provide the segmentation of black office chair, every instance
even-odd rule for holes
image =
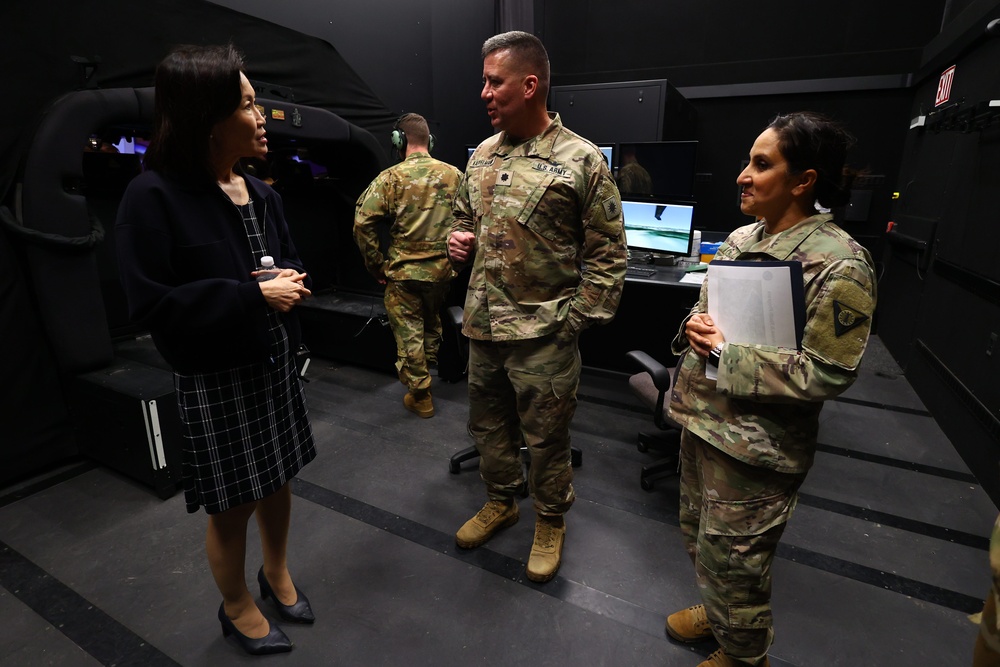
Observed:
[[[456,333],[459,340],[459,349],[464,358],[466,366],[468,372],[468,342],[461,333],[464,310],[459,306],[452,306],[447,309],[448,321]],[[461,463],[480,456],[475,446],[471,446],[453,454],[450,459],[449,469],[452,474],[458,474],[461,469]],[[571,445],[571,463],[573,467],[580,467],[582,463],[582,451]],[[525,448],[522,448],[521,453],[525,466],[530,465],[530,458]],[[527,495],[527,489],[522,489],[521,495]]]
[[[646,452],[651,448],[664,449],[668,452],[667,456],[642,467],[640,475],[640,486],[647,491],[652,490],[655,481],[678,473],[679,466],[679,447],[681,426],[669,417],[666,404],[672,385],[672,369],[665,367],[643,351],[631,351],[625,356],[638,371],[629,378],[629,385],[633,391],[653,413],[653,422],[662,433],[651,433],[639,432],[637,448],[642,452]]]

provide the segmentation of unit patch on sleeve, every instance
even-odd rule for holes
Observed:
[[[602,203],[607,220],[613,220],[619,218],[621,211],[621,207],[616,197],[612,196],[605,199]]]
[[[824,362],[846,369],[856,369],[866,348],[872,322],[871,318],[874,308],[874,299],[870,288],[857,282],[848,276],[833,275],[828,277],[813,303],[813,314],[808,317],[802,340],[802,347],[811,351],[816,358]]]
[[[835,335],[839,337],[865,322],[870,317],[857,311],[837,300],[833,300]]]

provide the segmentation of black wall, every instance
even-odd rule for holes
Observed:
[[[547,44],[554,72],[563,84],[592,83],[597,78],[608,80],[668,78],[678,87],[892,74],[914,71],[924,45],[939,32],[946,0],[929,0],[916,6],[910,0],[853,0],[805,3],[795,0],[772,0],[760,6],[734,0],[717,0],[709,4],[692,2],[649,2],[645,0],[620,0],[611,4],[600,0],[536,0],[536,29]]]
[[[360,2],[330,2],[326,0],[299,0],[293,3],[268,0],[214,0],[215,4],[226,6],[330,42],[393,113],[416,112],[426,117],[436,138],[435,156],[463,168],[466,161],[465,144],[478,142],[491,134],[492,129],[479,96],[482,74],[481,45],[494,31],[493,3],[464,0],[427,0]],[[388,149],[388,136],[380,137]]]
[[[897,188],[901,194],[892,211],[895,228],[889,239],[885,276],[880,286],[881,335],[921,397],[996,503],[1000,503],[1000,386],[996,381],[1000,366],[1000,223],[1000,109],[980,106],[1000,96],[1000,38],[984,36],[983,28],[990,19],[1000,18],[1000,4],[988,3],[973,21],[967,14],[960,26],[929,45],[908,115],[925,123],[908,130]],[[940,73],[949,65],[956,66],[950,101],[935,108]]]
[[[802,3],[789,0],[768,3],[767,11],[750,10],[744,3],[728,1],[713,3],[710,12],[702,5],[687,3],[649,3],[631,0],[615,3],[613,12],[607,11],[607,4],[595,1],[537,0],[536,25],[551,54],[554,84],[574,84],[667,77],[696,108],[699,146],[695,227],[724,234],[747,222],[739,211],[735,181],[754,139],[775,114],[807,109],[826,113],[842,121],[859,139],[849,159],[853,167],[883,178],[875,179],[867,219],[842,225],[880,260],[896,173],[906,131],[905,120],[913,93],[907,87],[907,75],[919,66],[923,46],[939,32],[945,1],[923,3],[919,12],[912,11],[912,3],[902,0],[874,3],[862,0],[839,3]]]

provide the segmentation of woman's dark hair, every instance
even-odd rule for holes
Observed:
[[[233,113],[238,107],[242,97],[240,75],[244,68],[243,56],[230,44],[225,46],[179,46],[164,58],[156,69],[153,136],[145,158],[147,168],[167,173],[176,178],[199,180],[214,178],[209,160],[209,143],[212,127]]]
[[[855,144],[855,138],[836,122],[820,114],[812,112],[798,112],[776,116],[766,128],[777,132],[779,149],[788,165],[789,174],[796,175],[812,168],[818,173],[814,191],[818,203],[825,208],[846,205],[850,199],[850,186],[855,174],[845,168],[847,150]]]

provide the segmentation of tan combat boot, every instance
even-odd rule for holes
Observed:
[[[737,660],[726,655],[722,649],[721,648],[709,655],[707,659],[699,664],[697,667],[746,667],[751,664]],[[755,663],[759,667],[769,667],[769,660],[766,655],[761,662]]]
[[[563,516],[551,517],[539,515],[536,520],[534,539],[526,570],[527,578],[538,583],[543,583],[552,579],[559,569],[566,530]]]
[[[677,641],[690,644],[705,641],[713,638],[712,630],[702,603],[672,614],[666,618],[666,633],[672,638]]]
[[[517,504],[512,500],[506,502],[490,499],[477,514],[460,528],[456,535],[456,543],[459,547],[469,549],[477,547],[489,540],[492,536],[500,530],[516,523],[519,518],[519,512]]]
[[[434,416],[434,407],[432,402],[431,391],[429,389],[425,390],[408,391],[403,400],[406,409],[422,418],[429,418]]]

